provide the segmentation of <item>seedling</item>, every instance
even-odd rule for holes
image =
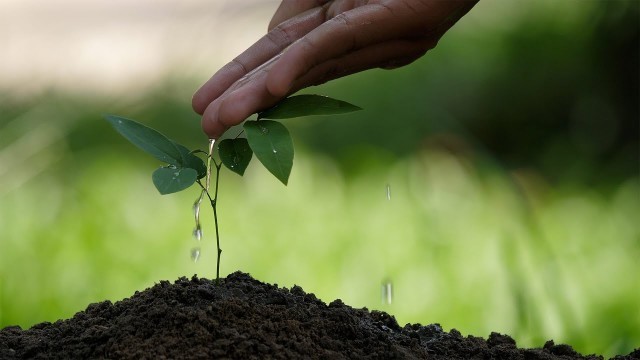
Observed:
[[[313,115],[328,115],[341,114],[361,110],[361,108],[346,102],[319,95],[297,95],[285,99],[269,109],[257,113],[257,118],[245,121],[242,132],[232,139],[223,139],[217,146],[218,160],[214,159],[215,140],[210,140],[208,152],[201,150],[190,150],[186,147],[175,142],[159,132],[135,121],[114,115],[105,115],[106,119],[122,136],[141,149],[166,164],[153,172],[152,177],[153,183],[160,194],[165,195],[185,190],[195,184],[199,185],[201,189],[200,195],[194,205],[196,225],[194,235],[199,241],[202,236],[199,220],[200,204],[206,194],[213,210],[217,249],[216,282],[219,282],[220,257],[221,253],[218,223],[217,207],[220,173],[222,165],[242,177],[254,154],[267,170],[285,185],[287,185],[293,164],[294,152],[293,143],[288,130],[283,124],[275,120]],[[215,169],[215,181],[213,195],[210,190],[213,169]],[[198,154],[206,154],[206,162],[201,158]],[[199,257],[199,251],[194,257]],[[243,133],[247,137],[240,137]]]

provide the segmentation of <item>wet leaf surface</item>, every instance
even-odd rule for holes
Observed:
[[[228,139],[222,140],[218,146],[219,155],[223,164],[230,170],[242,176],[251,160],[253,152],[246,138],[238,138],[236,139]]]
[[[244,128],[247,135],[248,143],[258,159],[273,175],[286,185],[293,165],[294,149],[291,137],[285,126],[278,122],[265,120],[259,121],[249,121],[244,124]]]

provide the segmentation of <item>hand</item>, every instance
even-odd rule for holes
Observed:
[[[219,138],[229,127],[239,124],[252,114],[272,106],[285,97],[305,87],[321,84],[333,79],[376,67],[388,69],[407,65],[420,57],[435,46],[442,35],[476,4],[478,0],[293,0],[284,0],[272,18],[266,35],[213,75],[193,96],[193,109],[202,116],[202,129],[212,138]]]

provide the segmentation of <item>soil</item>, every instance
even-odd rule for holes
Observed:
[[[493,333],[486,339],[471,336],[463,337],[456,329],[446,333],[439,324],[428,325],[408,324],[401,328],[393,317],[383,312],[352,308],[339,300],[326,304],[297,286],[287,289],[259,282],[247,274],[236,272],[216,284],[212,280],[180,278],[173,284],[165,280],[148,289],[116,303],[108,301],[93,304],[70,319],[38,324],[27,330],[14,326],[0,330],[0,359],[90,359],[98,358],[173,359],[179,358],[198,359],[226,358],[235,359],[524,359],[603,359],[596,355],[581,356],[568,345],[557,345],[551,340],[538,349],[520,349],[510,336]],[[640,358],[640,348],[630,354],[616,359]]]

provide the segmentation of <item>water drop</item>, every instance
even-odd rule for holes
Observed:
[[[197,223],[199,219],[200,209],[201,205],[202,197],[198,197],[200,198],[197,198],[192,207],[196,221]]]
[[[194,238],[198,241],[201,241],[203,233],[202,232],[202,228],[201,230],[200,224],[197,224],[195,229],[193,230],[193,234]]]
[[[194,247],[196,248],[191,249],[191,259],[195,262],[197,262],[199,260],[201,253],[201,251],[199,247]]]
[[[390,184],[386,184],[386,196],[387,200],[391,200],[391,189]]]
[[[197,241],[201,241],[202,237],[202,231],[199,218],[200,218],[200,209],[202,201],[205,195],[208,190],[210,185],[211,173],[212,154],[214,150],[215,139],[209,139],[208,155],[207,162],[207,168],[205,188],[201,191],[200,195],[196,200],[193,205],[193,209],[195,221],[195,228],[193,231],[193,236]],[[201,253],[200,247],[195,247],[191,249],[191,258],[195,263],[199,260]]]
[[[273,149],[273,152],[274,154],[278,152],[277,151],[276,149]]]
[[[208,192],[210,185],[211,175],[212,165],[211,165],[215,142],[217,140],[213,139],[209,139],[208,157],[207,160],[207,172],[206,177],[205,188]]]
[[[393,287],[391,281],[387,280],[387,281],[383,282],[381,286],[381,293],[382,303],[385,304],[389,305],[392,303],[393,297]]]
[[[269,129],[263,126],[262,128],[261,126],[261,130],[263,134],[267,134],[269,133]]]
[[[206,191],[202,190],[199,197],[196,200],[193,205],[193,209],[196,226],[199,227],[199,226],[200,220],[199,222],[201,204]]]

